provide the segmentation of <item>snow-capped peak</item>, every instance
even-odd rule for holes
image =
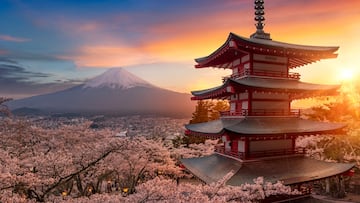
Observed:
[[[92,87],[106,87],[115,88],[128,89],[130,88],[139,86],[144,87],[154,87],[153,85],[146,81],[136,76],[122,68],[113,68],[108,70],[102,74],[90,80],[85,83],[84,88]]]

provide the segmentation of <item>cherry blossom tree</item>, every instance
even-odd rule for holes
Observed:
[[[90,128],[91,122],[86,122],[74,125],[62,125],[55,128],[42,128],[28,121],[14,118],[2,118],[0,124],[0,202],[41,202],[45,201],[59,202],[65,200],[71,202],[158,202],[195,202],[238,201],[247,202],[265,198],[274,194],[293,194],[291,190],[280,183],[276,184],[264,183],[263,179],[256,179],[254,184],[246,184],[240,187],[226,186],[226,181],[234,174],[229,174],[220,181],[209,185],[179,183],[178,178],[184,175],[177,162],[179,158],[202,156],[212,153],[212,148],[217,141],[207,141],[203,144],[190,144],[187,149],[183,145],[178,148],[172,148],[164,145],[162,139],[151,138],[151,139],[140,136],[122,137],[116,137],[114,131],[108,129],[94,130]]]
[[[336,135],[326,135],[317,137],[315,136],[306,137],[298,139],[298,144],[308,148],[309,155],[316,155],[315,158],[324,159],[329,159],[337,161],[353,161],[357,162],[359,167],[360,159],[360,117],[360,104],[359,100],[360,96],[360,83],[354,81],[343,83],[338,96],[327,98],[326,101],[310,109],[310,112],[304,116],[314,120],[334,122],[340,122],[347,125],[343,132]]]
[[[264,178],[260,177],[254,180],[254,183],[250,184],[246,184],[239,186],[229,186],[225,184],[231,177],[234,173],[230,172],[217,182],[207,185],[203,184],[177,183],[176,181],[162,177],[157,177],[142,184],[136,187],[137,192],[127,196],[118,195],[117,193],[111,194],[100,194],[94,195],[89,198],[84,198],[76,199],[76,202],[176,202],[189,202],[191,203],[200,202],[256,202],[272,196],[281,195],[298,195],[301,193],[296,190],[291,190],[290,186],[285,186],[280,182],[273,184],[268,182],[264,182]]]
[[[97,193],[104,192],[104,182],[112,184],[118,183],[117,187],[127,187],[130,193],[135,192],[135,187],[142,182],[154,177],[160,173],[174,177],[181,173],[180,169],[175,166],[175,162],[170,157],[170,153],[163,147],[161,142],[153,140],[148,140],[142,137],[127,137],[123,138],[113,137],[114,133],[108,130],[95,131],[89,128],[90,122],[75,126],[62,126],[58,129],[43,129],[21,120],[3,119],[0,124],[0,131],[1,174],[0,179],[1,185],[0,192],[5,195],[14,194],[38,201],[44,201],[51,196],[63,194],[70,196],[87,196]]]
[[[203,156],[210,155],[215,152],[214,151],[214,147],[218,144],[218,140],[213,140],[209,139],[204,141],[204,143],[194,144],[189,144],[187,147],[186,144],[182,144],[179,146],[169,146],[169,150],[172,156],[177,159],[188,158],[199,157]]]

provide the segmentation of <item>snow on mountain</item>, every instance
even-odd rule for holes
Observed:
[[[84,84],[83,88],[94,88],[107,87],[114,88],[127,89],[135,87],[155,87],[155,86],[144,80],[138,77],[122,68],[114,68],[108,70],[102,74],[88,81]]]
[[[144,114],[190,117],[194,109],[194,102],[190,100],[191,96],[190,94],[176,92],[169,90],[157,87],[136,76],[121,68],[111,69],[100,75],[88,81],[87,83],[57,92],[11,101],[7,104],[12,110],[20,109],[29,109],[43,112],[60,113],[84,113],[99,114],[134,115],[146,115]]]

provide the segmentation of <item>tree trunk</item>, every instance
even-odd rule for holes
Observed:
[[[79,174],[75,176],[76,184],[79,192],[81,196],[84,196],[84,192],[81,181],[80,176]]]

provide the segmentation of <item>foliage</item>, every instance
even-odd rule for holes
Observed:
[[[173,157],[177,160],[184,158],[200,157],[203,156],[210,155],[214,152],[214,148],[215,146],[218,142],[218,140],[205,140],[205,142],[203,143],[195,144],[190,144],[187,146],[183,144],[176,147],[173,147],[169,148],[172,158]]]
[[[209,101],[211,100],[199,100],[197,103],[195,111],[193,114],[191,121],[190,119],[190,124],[199,123],[205,122],[213,120],[216,120],[220,118],[220,112],[229,110],[229,105],[227,101],[223,100]]]
[[[360,165],[360,98],[360,86],[356,83],[344,83],[341,88],[338,96],[328,99],[326,103],[312,108],[310,113],[306,115],[309,119],[328,122],[340,122],[348,125],[342,130],[344,131],[337,134],[319,136],[315,136],[301,137],[297,139],[297,146],[306,147],[308,155],[317,159],[340,162],[355,162],[358,168]],[[336,197],[343,197],[345,194],[345,184],[349,184],[349,177],[334,177],[323,182],[322,185],[327,185],[331,196]]]
[[[5,118],[0,121],[0,202],[59,202],[65,200],[70,202],[191,202],[242,201],[246,202],[264,198],[272,194],[293,194],[288,188],[279,183],[275,184],[265,183],[260,178],[253,184],[247,184],[240,187],[226,186],[225,182],[233,175],[229,174],[219,182],[210,185],[178,183],[179,178],[185,175],[175,161],[181,158],[207,155],[212,152],[216,141],[209,140],[202,144],[190,144],[188,149],[182,146],[166,148],[162,139],[148,139],[138,136],[116,138],[114,132],[106,129],[96,130],[89,128],[90,122],[73,125],[63,125],[53,129],[47,129],[36,126],[28,121]]]
[[[267,197],[278,195],[299,195],[298,191],[292,191],[290,187],[283,185],[280,181],[274,184],[267,182],[266,183],[262,177],[255,179],[253,184],[245,184],[241,186],[229,186],[224,184],[232,177],[234,173],[230,172],[217,182],[207,185],[199,184],[181,183],[179,184],[172,180],[161,177],[157,177],[140,185],[135,189],[139,192],[128,196],[110,195],[104,195],[100,194],[91,196],[90,199],[86,198],[76,199],[76,202],[188,202],[192,203],[199,202],[253,202],[257,202]]]
[[[206,122],[219,119],[220,117],[220,112],[227,111],[229,110],[229,105],[227,101],[223,100],[209,101],[211,100],[199,100],[196,106],[195,112],[193,114],[192,118],[189,123],[192,124]],[[190,144],[197,144],[204,143],[206,139],[205,137],[197,136],[187,136],[182,138],[182,142],[180,143],[186,144],[187,148]]]
[[[360,167],[360,128],[360,86],[356,83],[344,83],[341,88],[339,95],[331,99],[330,102],[312,108],[310,113],[306,115],[311,119],[323,121],[340,122],[347,124],[347,126],[344,130],[344,132],[337,135],[331,135],[323,136],[318,138],[310,137],[311,139],[316,140],[316,145],[313,143],[308,147],[311,154],[318,158],[325,159],[329,159],[341,162],[344,161],[356,161]],[[310,139],[308,138],[303,138],[299,140]],[[315,148],[317,153],[313,153]]]
[[[355,83],[344,83],[341,88],[339,95],[328,99],[328,101],[320,104],[320,105],[311,108],[311,113],[306,114],[310,119],[317,120],[325,121],[342,122],[346,122],[350,120],[355,120],[360,121],[360,88],[359,84]]]
[[[130,137],[120,138],[114,137],[112,132],[105,130],[94,131],[89,128],[90,122],[75,126],[62,126],[58,129],[44,129],[36,127],[25,121],[5,119],[1,120],[0,127],[0,196],[4,199],[17,196],[38,201],[45,201],[54,196],[59,196],[63,194],[74,197],[87,196],[105,191],[104,184],[109,183],[117,189],[124,187],[128,188],[128,193],[133,193],[137,185],[157,176],[160,170],[163,175],[174,177],[181,175],[180,168],[175,166],[175,161],[170,158],[170,153],[163,147],[162,143],[156,140],[148,140],[143,137]]]

